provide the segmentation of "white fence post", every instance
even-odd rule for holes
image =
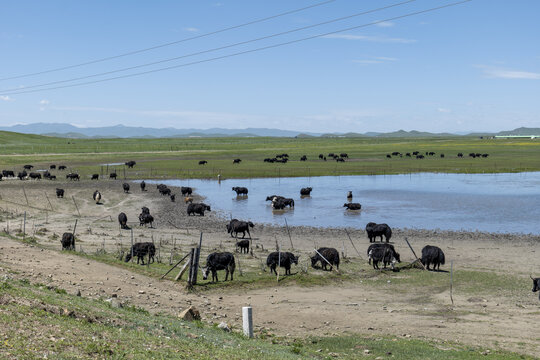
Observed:
[[[243,334],[249,338],[253,338],[253,331],[252,310],[252,306],[242,307],[243,321]]]

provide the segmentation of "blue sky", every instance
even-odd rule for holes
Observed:
[[[121,124],[136,126],[190,128],[231,128],[264,127],[316,132],[343,132],[392,131],[400,129],[439,132],[499,131],[521,126],[540,127],[540,1],[476,0],[457,6],[406,18],[387,21],[289,45],[144,75],[82,86],[30,93],[17,93],[31,86],[76,78],[181,56],[323,22],[400,2],[381,0],[336,0],[323,5],[260,23],[126,57],[42,75],[0,81],[0,125],[41,122],[69,123],[89,127]],[[0,2],[0,79],[72,65],[187,38],[318,3],[323,1],[202,0],[194,1],[19,1]],[[418,0],[401,6],[265,40],[156,65],[89,79],[93,80],[193,62],[367,24],[450,3],[442,0]]]

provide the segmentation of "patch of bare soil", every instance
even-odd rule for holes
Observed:
[[[0,228],[15,233],[21,230],[24,210],[27,216],[26,234],[37,239],[37,245],[27,244],[4,237],[0,238],[0,273],[17,272],[15,276],[53,285],[91,298],[109,298],[115,293],[119,301],[143,307],[150,311],[176,314],[191,305],[199,308],[204,320],[212,322],[225,321],[237,329],[241,327],[241,307],[250,304],[254,309],[254,321],[258,329],[282,335],[290,334],[296,336],[366,333],[453,341],[492,348],[499,348],[535,355],[540,351],[540,342],[536,331],[540,318],[540,303],[529,287],[509,296],[502,288],[500,293],[472,295],[455,291],[453,306],[448,295],[448,273],[441,273],[441,288],[435,293],[426,292],[421,285],[407,291],[395,288],[394,280],[400,273],[380,273],[377,278],[384,277],[387,281],[375,287],[369,279],[309,287],[276,284],[267,288],[241,288],[188,292],[183,282],[162,281],[118,267],[86,259],[71,253],[61,252],[60,239],[63,232],[72,230],[77,218],[77,251],[94,252],[101,248],[113,252],[121,246],[125,249],[130,243],[130,231],[119,229],[117,217],[120,212],[126,213],[136,241],[153,241],[162,243],[164,253],[169,254],[174,243],[177,253],[185,253],[198,241],[200,232],[204,232],[204,244],[208,250],[222,246],[229,251],[234,251],[234,243],[225,230],[225,221],[210,213],[205,216],[186,216],[186,206],[177,188],[177,202],[160,195],[154,186],[147,185],[148,192],[141,192],[137,183],[131,183],[130,193],[123,193],[122,181],[102,180],[95,182],[42,182],[0,182]],[[447,261],[445,271],[453,259],[455,269],[481,271],[524,279],[534,271],[538,277],[538,254],[540,243],[538,236],[396,229],[392,239],[403,261],[412,261],[414,257],[403,239],[407,238],[418,253],[425,244],[437,245],[445,250]],[[365,252],[369,244],[362,228],[366,224],[359,224],[358,229],[348,229],[360,256],[356,252],[343,229],[322,229],[296,226],[290,229],[295,251],[307,259],[314,247],[332,246],[346,253],[351,261],[365,261]],[[252,232],[259,256],[264,256],[264,251],[273,250],[277,241],[289,247],[289,238],[284,228],[256,224]],[[152,229],[139,226],[137,217],[142,206],[148,206],[156,220]],[[91,197],[95,189],[103,194],[103,203],[97,206]],[[66,189],[64,198],[55,198],[55,187]]]

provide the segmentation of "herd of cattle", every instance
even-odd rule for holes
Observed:
[[[425,155],[419,151],[415,151],[411,153],[409,152],[408,152],[404,155],[407,157],[414,157],[418,159],[423,159],[427,156],[435,156],[436,154],[435,152],[431,151],[427,151],[426,150]],[[472,158],[486,158],[490,155],[486,153],[469,153],[468,156]],[[398,152],[393,152],[390,154],[386,154],[386,158],[398,157],[402,158],[404,156],[402,153]],[[461,152],[457,154],[457,157],[462,158],[465,156]],[[445,158],[445,154],[441,153],[440,155],[439,153],[440,158]]]
[[[392,229],[386,224],[378,224],[370,222],[364,227],[370,244],[367,250],[368,263],[375,269],[380,269],[379,265],[382,264],[383,268],[391,267],[393,271],[397,271],[395,264],[401,262],[400,255],[389,241],[392,235]],[[230,277],[231,282],[236,267],[234,254],[230,252],[213,252],[207,256],[206,265],[203,269],[203,279],[207,280],[209,273],[212,273],[212,282],[218,282],[218,271],[225,270],[225,281]],[[236,238],[236,252],[249,253],[251,236],[249,229],[255,226],[251,221],[233,219],[226,225],[227,233]],[[266,265],[270,268],[270,272],[277,275],[277,267],[285,268],[285,275],[290,275],[292,265],[298,265],[300,255],[296,255],[290,252],[274,251],[267,256]],[[319,263],[322,270],[332,271],[334,266],[339,270],[340,258],[339,252],[335,248],[321,247],[310,258],[312,267],[317,268]],[[422,250],[422,255],[420,261],[427,270],[439,271],[441,265],[445,265],[445,253],[437,246],[426,245]],[[125,258],[125,262],[129,262],[132,258],[137,257],[137,264],[144,263],[144,258],[148,257],[148,264],[153,263],[156,251],[155,244],[148,242],[140,242],[133,245]],[[193,189],[189,187],[179,188],[187,205],[187,216],[197,214],[203,216],[205,211],[210,211],[210,206],[203,203],[193,203],[192,193]],[[270,195],[265,200],[272,201],[272,209],[283,209],[287,206],[294,207],[294,200],[277,195]],[[61,238],[62,250],[75,250],[75,236],[67,231]],[[154,219],[147,207],[143,207],[139,219],[140,226],[153,225]],[[348,202],[343,205],[349,210],[360,210],[362,205],[352,202],[352,191],[347,193]],[[175,196],[165,184],[158,184],[157,189],[161,195],[169,196],[174,203]],[[127,215],[122,211],[118,216],[119,225],[123,229],[129,229]],[[238,196],[244,196],[248,194],[248,189],[244,187],[232,187]],[[533,292],[540,292],[540,278],[532,278],[533,284]],[[301,196],[310,196],[313,188],[307,187],[300,190]],[[101,199],[101,193],[96,190],[93,194],[93,198],[98,205]],[[69,173],[66,178],[79,180],[79,174]],[[64,189],[56,188],[57,197],[64,197]],[[3,170],[1,176],[13,176],[13,171]],[[130,187],[128,183],[123,183],[124,192],[129,193]],[[146,191],[146,184],[143,180],[140,184],[141,191]],[[487,156],[487,154],[471,154],[471,157]],[[125,164],[131,168],[136,164],[132,161]],[[289,155],[281,154],[279,159],[286,159]],[[24,170],[32,170],[32,165],[26,165]],[[59,166],[58,170],[65,170],[66,166]],[[238,240],[238,234],[242,232],[242,239]],[[393,156],[402,156],[398,153],[392,153]],[[250,240],[244,239],[247,232]],[[242,161],[235,158],[235,163]],[[375,242],[379,236],[380,243]],[[436,155],[428,152],[428,156]],[[340,158],[347,157],[345,153]],[[57,167],[51,165],[51,170]],[[405,156],[412,156],[408,152]],[[464,156],[460,152],[459,157]],[[27,176],[32,178],[31,173]]]

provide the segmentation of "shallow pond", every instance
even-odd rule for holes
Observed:
[[[392,227],[405,228],[481,231],[507,233],[527,233],[540,234],[540,172],[528,173],[496,174],[439,174],[427,173],[400,175],[320,177],[300,178],[268,178],[223,180],[219,183],[212,180],[168,180],[159,182],[174,186],[191,186],[199,194],[206,197],[205,202],[222,216],[273,224],[283,225],[287,219],[288,224],[324,227],[345,227],[364,228],[368,222],[387,223]],[[295,208],[283,211],[274,211],[266,197],[275,194],[295,199]],[[362,207],[361,211],[348,211],[342,205],[347,202],[346,195],[348,191],[353,191],[353,202],[360,202]],[[230,189],[234,186],[243,186],[249,189],[248,197],[237,197],[235,192]],[[310,197],[300,198],[300,187],[313,187]]]

